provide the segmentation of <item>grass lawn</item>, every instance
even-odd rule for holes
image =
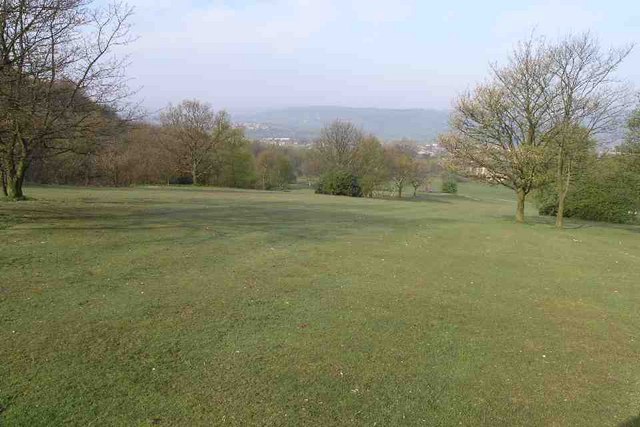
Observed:
[[[512,220],[516,201],[510,191],[464,183],[459,196],[423,195],[416,201],[365,200],[320,196],[301,190],[284,193],[178,188],[101,189],[27,188],[32,201],[0,204],[0,426],[111,425],[370,425],[603,426],[640,426],[640,228],[570,222],[571,228],[560,232],[531,209],[528,225],[516,225]]]

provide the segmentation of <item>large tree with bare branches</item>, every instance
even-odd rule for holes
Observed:
[[[482,177],[513,189],[517,195],[516,221],[524,222],[525,201],[528,194],[544,182],[550,165],[555,164],[559,199],[558,226],[562,226],[562,205],[569,188],[572,169],[594,134],[611,129],[628,105],[625,92],[612,78],[612,74],[630,51],[630,47],[604,52],[590,34],[570,36],[556,44],[549,44],[541,39],[531,39],[518,45],[510,57],[508,64],[502,67],[492,66],[491,80],[457,99],[451,121],[452,131],[440,139],[452,156],[452,162],[460,171],[472,173],[483,170]]]
[[[105,114],[117,113],[127,95],[123,71],[126,59],[113,56],[114,48],[131,42],[128,21],[133,10],[120,3],[98,8],[93,6],[91,0],[2,0],[0,7],[0,161],[6,195],[12,199],[23,199],[22,186],[26,171],[34,155],[47,155],[72,150],[70,142],[79,136],[85,137],[96,129],[104,120]]]
[[[314,143],[315,148],[323,165],[323,170],[339,170],[353,172],[356,156],[356,152],[357,148],[364,137],[363,133],[351,122],[340,120],[336,120],[321,130],[320,136]]]
[[[177,105],[168,107],[161,115],[161,122],[165,131],[165,148],[173,155],[177,172],[190,175],[194,185],[201,183],[201,177],[213,171],[216,166],[213,157],[215,150],[227,139],[233,136],[233,127],[228,114],[224,111],[215,113],[211,105],[197,100],[186,100]]]
[[[549,94],[548,98],[556,105],[554,109],[556,125],[550,137],[552,153],[555,163],[558,200],[556,224],[558,228],[562,228],[564,223],[565,200],[570,189],[572,177],[575,169],[594,136],[613,131],[620,123],[631,104],[630,90],[613,76],[615,71],[632,50],[632,45],[606,50],[602,49],[596,38],[588,33],[575,36],[569,36],[549,49],[555,78],[552,86],[548,88]]]
[[[451,154],[454,165],[461,171],[479,168],[486,171],[485,178],[513,189],[517,195],[516,221],[524,222],[526,197],[539,183],[545,160],[545,149],[548,133],[553,126],[553,104],[549,101],[547,89],[553,82],[552,62],[545,45],[531,40],[519,45],[511,55],[508,65],[503,67],[493,66],[491,80],[459,98],[455,105],[451,120],[452,132],[442,137],[441,142]]]

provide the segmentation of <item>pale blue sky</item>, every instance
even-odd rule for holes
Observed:
[[[134,28],[139,40],[130,48],[132,64],[128,71],[134,86],[143,86],[139,95],[147,108],[153,109],[187,98],[197,98],[209,102],[217,109],[238,110],[310,105],[330,105],[401,108],[448,108],[456,94],[482,80],[487,74],[489,61],[503,61],[513,45],[532,31],[553,39],[569,32],[593,31],[605,46],[640,42],[640,0],[580,1],[518,1],[484,0],[474,1],[362,0],[208,0],[130,0],[135,9]],[[619,76],[640,87],[640,45],[620,70]]]

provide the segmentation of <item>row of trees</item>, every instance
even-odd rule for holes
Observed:
[[[419,159],[417,143],[406,140],[384,145],[374,136],[366,135],[350,122],[337,121],[325,127],[312,148],[281,147],[248,140],[242,129],[234,126],[229,115],[225,111],[215,112],[210,105],[194,100],[187,100],[175,106],[170,106],[162,113],[158,124],[125,122],[116,117],[105,118],[103,127],[110,130],[101,137],[80,138],[73,142],[74,149],[53,156],[33,157],[27,177],[31,182],[65,184],[124,186],[138,184],[185,184],[208,185],[243,188],[283,189],[300,177],[304,177],[311,187],[321,176],[325,180],[348,174],[347,180],[354,180],[358,188],[357,194],[372,197],[377,194],[402,197],[406,187],[412,188],[414,194],[442,169],[436,159]],[[333,194],[340,194],[335,190],[327,190]]]
[[[170,170],[182,176],[190,176],[190,183],[195,185],[202,184],[247,188],[256,186],[263,189],[283,188],[289,183],[295,180],[295,175],[292,150],[287,150],[273,146],[264,146],[247,140],[242,129],[234,127],[228,114],[223,111],[216,114],[208,104],[191,100],[174,107],[169,107],[161,116],[162,132],[159,139],[169,159]]]
[[[442,171],[439,163],[433,159],[420,159],[418,155],[418,147],[415,142],[404,140],[384,145],[374,136],[365,134],[350,122],[338,120],[323,128],[311,154],[315,159],[315,174],[321,176],[318,192],[343,195],[343,192],[335,190],[341,188],[350,189],[344,195],[362,195],[370,198],[377,194],[388,193],[402,199],[404,189],[408,186],[412,187],[414,197],[419,188],[428,183],[429,178]],[[352,181],[353,185],[338,185],[334,180],[338,180],[348,183]],[[358,187],[359,191],[352,191],[354,185]]]
[[[215,113],[209,105],[188,100],[163,112],[159,125],[133,123],[135,109],[125,103],[128,95],[123,71],[127,61],[114,55],[114,49],[131,42],[128,23],[132,10],[118,4],[95,8],[90,0],[4,0],[0,17],[0,182],[6,198],[23,199],[23,183],[26,178],[41,182],[123,184],[180,182],[238,187],[283,188],[297,176],[324,176],[322,181],[339,178],[358,186],[362,195],[371,197],[386,190],[401,198],[405,187],[411,185],[415,191],[439,171],[436,162],[417,158],[415,144],[404,141],[384,146],[349,123],[338,121],[326,127],[312,150],[285,150],[249,142],[224,112]],[[586,211],[576,208],[577,195],[593,190],[600,181],[589,170],[622,171],[613,175],[621,187],[636,188],[638,149],[638,116],[630,121],[628,141],[614,156],[596,156],[596,139],[615,129],[629,108],[631,90],[616,81],[613,74],[631,50],[631,46],[604,51],[590,34],[568,37],[554,44],[535,38],[518,45],[505,66],[493,65],[490,81],[461,96],[455,104],[451,122],[452,131],[441,137],[441,144],[448,149],[452,168],[513,188],[517,196],[516,221],[524,222],[525,199],[533,192],[550,194],[553,205],[558,227],[562,227],[568,202],[570,214]],[[330,183],[320,188],[343,188]],[[610,194],[600,186],[595,193]],[[625,203],[632,213],[634,203]]]
[[[210,106],[194,101],[187,101],[166,111],[161,118],[161,126],[133,122],[138,115],[135,107],[126,103],[131,93],[127,88],[125,76],[126,57],[117,57],[116,50],[131,41],[129,21],[133,10],[118,2],[110,5],[89,0],[7,0],[2,2],[0,13],[0,182],[3,195],[14,200],[23,199],[23,181],[119,185],[138,183],[186,182],[248,187],[258,184],[264,188],[281,186],[292,178],[292,167],[288,156],[279,151],[251,145],[238,129],[234,129],[226,113],[214,114]]]
[[[27,177],[33,182],[65,184],[124,186],[138,184],[188,184],[267,189],[283,188],[295,179],[296,173],[304,158],[302,151],[261,144],[246,139],[242,130],[233,126],[228,114],[224,111],[215,113],[210,105],[189,99],[176,106],[169,106],[161,116],[160,124],[140,123],[120,123],[108,138],[93,138],[76,144],[77,149],[60,155],[34,159]]]
[[[389,180],[394,181],[397,195],[401,196],[406,184],[413,183],[416,189],[428,172],[426,166],[416,160],[414,149],[399,145],[384,149],[374,137],[366,137],[351,125],[339,122],[325,129],[314,150],[307,151],[267,147],[247,140],[241,130],[234,127],[227,113],[214,111],[209,105],[196,101],[187,101],[169,108],[161,115],[159,125],[136,122],[136,108],[126,103],[129,96],[124,71],[128,58],[116,56],[116,49],[131,42],[129,22],[132,10],[119,3],[109,5],[89,0],[8,0],[3,2],[0,18],[0,180],[3,194],[10,199],[22,199],[24,179],[47,183],[94,184],[114,185],[170,183],[177,182],[238,187],[283,188],[298,175],[310,177],[333,170],[343,170],[357,175],[366,195],[371,196]]]
[[[531,39],[516,47],[506,66],[493,65],[490,80],[460,97],[455,103],[451,121],[452,131],[440,139],[451,155],[451,164],[459,170],[471,174],[482,171],[481,177],[513,189],[517,196],[516,221],[525,221],[525,200],[530,193],[549,185],[550,180],[555,185],[557,226],[563,227],[566,200],[572,188],[576,172],[593,151],[594,139],[615,130],[629,108],[631,102],[629,89],[615,80],[614,73],[633,47],[603,50],[595,38],[588,34],[568,37],[556,43],[549,43],[541,39]]]

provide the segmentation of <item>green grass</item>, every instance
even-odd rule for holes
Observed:
[[[556,231],[549,220],[530,213],[529,224],[515,225],[513,195],[506,190],[462,183],[459,196],[421,195],[417,201],[364,200],[315,195],[308,191],[276,193],[206,189],[149,188],[120,189],[28,188],[30,201],[0,205],[0,426],[64,425],[379,425],[599,426],[638,425],[640,401],[640,228],[573,222],[568,230]]]

